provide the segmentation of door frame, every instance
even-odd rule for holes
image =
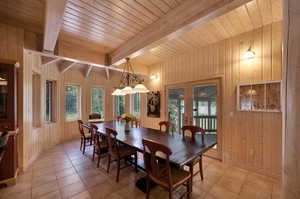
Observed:
[[[165,103],[165,113],[164,115],[167,120],[168,118],[168,89],[177,88],[184,88],[185,90],[185,96],[184,94],[185,104],[187,104],[189,100],[191,103],[193,100],[193,96],[192,89],[188,88],[193,88],[194,86],[209,85],[216,85],[217,87],[217,139],[218,145],[217,149],[213,149],[206,152],[205,151],[205,156],[211,157],[220,160],[222,160],[222,148],[223,136],[222,131],[223,133],[222,122],[222,117],[223,113],[222,108],[223,100],[222,102],[223,94],[223,85],[224,85],[222,76],[218,77],[215,77],[207,79],[193,81],[185,82],[170,84],[165,85],[165,93],[166,99],[164,103]],[[185,115],[188,115],[188,122],[192,122],[193,121],[192,117],[193,113],[193,106],[191,105],[186,107],[190,109],[185,109]]]

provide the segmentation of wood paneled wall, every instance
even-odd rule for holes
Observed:
[[[142,121],[143,126],[158,128],[158,122],[165,118],[166,113],[165,102],[165,86],[169,84],[207,79],[219,76],[222,80],[222,142],[223,162],[258,172],[273,177],[279,177],[281,172],[282,132],[282,113],[244,112],[237,111],[236,106],[236,88],[238,83],[249,83],[272,80],[282,80],[282,33],[281,22],[277,22],[234,37],[193,51],[180,56],[174,57],[161,64],[150,67],[150,74],[159,74],[159,80],[150,81],[148,84],[151,89],[156,90],[160,90],[162,94],[161,104],[162,117],[155,119],[146,117],[146,106],[143,106]],[[255,60],[250,63],[241,58],[243,54],[249,47],[250,44],[256,55]],[[146,103],[144,95],[143,103]]]
[[[82,94],[81,105],[82,119],[87,120],[90,109],[90,87],[105,87],[105,119],[109,120],[113,119],[113,98],[111,95],[114,85],[118,84],[120,76],[118,72],[111,71],[108,80],[105,72],[98,69],[93,69],[89,76],[85,78],[85,69],[81,67],[74,67],[62,75],[58,70],[57,63],[51,64],[45,66],[41,64],[41,56],[25,50],[23,48],[37,49],[39,44],[37,42],[38,35],[13,26],[0,23],[0,60],[12,60],[20,63],[20,67],[18,70],[18,124],[20,131],[20,156],[19,161],[22,168],[24,169],[32,163],[41,152],[54,145],[64,141],[79,137],[77,122],[69,122],[65,121],[64,112],[64,85],[74,83],[80,85]],[[45,80],[57,80],[57,117],[55,123],[48,123],[44,121],[45,117]],[[36,96],[41,100],[40,114],[41,120],[41,125],[34,128],[33,117],[32,95],[33,91],[33,74],[40,74],[41,80],[41,89],[40,96]]]
[[[56,101],[60,104],[61,99],[60,92],[61,85],[60,74],[56,64],[51,64],[44,66],[41,63],[41,59],[40,55],[34,54],[25,50],[24,51],[24,76],[23,80],[24,86],[24,114],[23,133],[24,137],[23,139],[24,147],[23,145],[24,152],[23,156],[25,170],[27,166],[34,161],[39,154],[44,150],[59,143],[61,140],[61,132],[60,119],[61,118],[57,117],[57,122],[51,123],[45,121],[45,92],[46,80],[55,80],[57,85],[58,93]],[[33,93],[35,93],[38,98],[41,102],[41,107],[38,107],[40,111],[39,118],[40,116],[41,125],[37,127],[34,126],[33,117]],[[33,74],[39,74],[41,78],[40,85],[40,91],[36,90],[33,90],[33,78],[32,80]],[[55,111],[59,113],[59,110]],[[36,93],[41,92],[38,94]]]
[[[63,129],[62,136],[62,140],[64,141],[80,137],[79,134],[77,121],[65,121],[65,105],[64,90],[65,90],[64,86],[70,84],[80,85],[81,93],[81,106],[82,120],[85,121],[88,119],[88,115],[91,111],[91,100],[90,93],[92,87],[101,87],[105,89],[105,97],[104,120],[113,120],[114,118],[113,112],[114,112],[113,102],[114,100],[111,94],[115,86],[117,86],[119,82],[120,78],[120,72],[110,71],[110,77],[108,81],[106,78],[106,74],[104,70],[94,69],[93,70],[88,78],[85,77],[84,71],[75,67],[70,71],[66,72],[62,77],[62,81],[61,96],[62,96],[60,110],[62,120],[61,123]]]

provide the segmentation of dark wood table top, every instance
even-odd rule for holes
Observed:
[[[120,122],[111,121],[109,122],[104,122],[95,124],[98,128],[98,132],[105,135],[105,128],[108,127],[114,129],[118,132],[117,140],[123,143],[135,148],[139,151],[143,151],[142,139],[149,139],[165,145],[169,147],[173,152],[169,161],[181,167],[182,166],[192,161],[211,148],[217,144],[217,136],[210,134],[204,135],[204,141],[205,145],[203,145],[201,139],[201,135],[196,135],[196,141],[194,142],[188,139],[184,140],[182,139],[182,135],[174,132],[174,135],[168,134],[164,134],[158,130],[148,128],[140,127],[132,127],[128,133],[124,131],[125,124]],[[85,124],[87,128],[89,124]]]

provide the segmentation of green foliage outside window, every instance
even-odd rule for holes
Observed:
[[[132,106],[133,105],[132,109],[133,113],[132,113],[136,118],[140,118],[141,107],[140,102],[141,104],[140,94],[138,93],[134,94],[133,94],[132,98],[133,102]]]
[[[101,115],[101,118],[103,118],[104,114],[104,89],[102,88],[92,88],[91,91],[91,112],[93,113],[97,113]]]
[[[79,104],[79,86],[71,85],[69,85],[65,87],[66,97],[65,105],[66,113],[66,118],[67,120],[78,119],[80,115]]]
[[[115,96],[115,112],[116,116],[120,116],[125,113],[125,96]]]

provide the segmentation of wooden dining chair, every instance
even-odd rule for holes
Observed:
[[[82,150],[84,155],[86,146],[92,146],[92,141],[93,139],[92,134],[90,129],[89,132],[90,133],[85,133],[83,127],[83,121],[81,120],[76,121],[78,122],[79,130],[81,138],[80,150]]]
[[[188,140],[185,138],[190,137],[191,142],[195,142],[195,136],[197,133],[201,133],[201,138],[203,146],[204,144],[204,139],[205,131],[203,128],[196,126],[192,126],[192,125],[190,126],[183,126],[182,129],[183,139],[186,140]],[[202,155],[199,156],[199,157],[192,162],[186,165],[189,167],[190,172],[192,176],[191,177],[193,180],[193,176],[198,175],[196,174],[200,173],[201,180],[203,180],[203,170],[202,159]],[[198,162],[199,166],[199,172],[198,170],[195,174],[193,169],[194,167]],[[189,133],[191,135],[188,135],[188,131]]]
[[[135,169],[137,173],[137,160],[138,156],[137,155],[137,151],[133,148],[126,145],[122,145],[116,140],[117,133],[114,129],[108,128],[106,128],[106,137],[107,135],[109,149],[108,154],[108,160],[107,171],[109,174],[111,159],[111,157],[117,160],[117,172],[116,181],[117,183],[119,181],[119,177],[120,169],[122,169],[126,167],[120,168],[120,162],[122,159],[126,160],[132,158],[130,157],[134,156],[134,159]]]
[[[91,132],[92,130],[94,137],[93,135],[94,141],[93,154],[92,158],[93,162],[96,154],[98,156],[97,167],[99,168],[100,163],[101,155],[107,153],[108,151],[108,143],[106,137],[98,133],[98,127],[96,125],[92,124],[91,125]]]
[[[160,123],[159,121],[160,131],[165,133],[169,133],[170,128],[173,128],[175,125],[172,123],[168,121],[161,121]],[[164,131],[163,129],[164,127]],[[173,130],[172,131],[173,133]]]
[[[141,127],[140,121],[138,120],[132,120],[131,122],[131,126],[134,127]]]
[[[146,198],[149,199],[150,195],[150,180],[164,188],[168,190],[169,194],[169,199],[173,198],[172,192],[181,185],[187,185],[187,191],[183,194],[188,196],[186,197],[190,199],[191,185],[192,187],[191,178],[191,174],[183,169],[170,167],[169,156],[173,153],[168,147],[153,141],[145,139],[142,140],[144,148],[143,152],[145,165],[146,165],[147,177]]]

